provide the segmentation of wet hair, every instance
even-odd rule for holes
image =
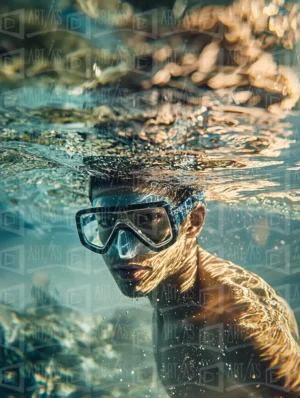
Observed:
[[[111,156],[104,156],[100,157],[87,158],[83,161],[89,170],[89,174],[91,174],[89,188],[89,198],[92,199],[92,191],[95,187],[108,188],[120,185],[130,187],[134,192],[145,193],[152,193],[159,194],[168,198],[176,205],[183,201],[196,192],[195,188],[173,177],[169,170],[167,174],[156,165],[152,166],[134,158]]]

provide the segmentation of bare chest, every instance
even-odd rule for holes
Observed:
[[[166,312],[161,315],[155,314],[153,321],[153,342],[158,375],[168,394],[174,397],[187,397],[192,398],[201,396],[210,397],[220,396],[225,397],[266,397],[270,396],[265,389],[265,382],[266,368],[255,352],[252,346],[245,338],[234,324],[219,322],[213,324],[206,322],[197,323],[192,321],[194,317],[189,314],[177,313],[178,317],[171,313]],[[256,395],[250,395],[254,390]]]

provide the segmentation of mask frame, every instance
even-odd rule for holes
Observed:
[[[79,236],[81,242],[84,246],[93,251],[100,254],[104,254],[108,251],[116,236],[119,230],[125,230],[131,233],[146,246],[156,252],[163,250],[172,245],[178,239],[178,229],[174,217],[171,210],[171,206],[165,201],[158,201],[160,202],[142,203],[124,206],[100,207],[80,210],[76,215],[76,223]],[[127,223],[121,222],[117,222],[113,228],[112,232],[103,248],[98,247],[87,241],[83,232],[82,220],[81,216],[87,214],[96,214],[108,212],[125,211],[144,209],[154,209],[156,208],[163,208],[167,213],[172,233],[171,239],[164,243],[156,245],[152,243],[147,239],[140,235],[138,233],[135,229],[130,227]]]
[[[164,200],[147,203],[139,203],[123,206],[110,206],[94,207],[78,211],[75,216],[77,229],[80,241],[82,245],[90,250],[99,254],[104,254],[108,251],[117,235],[119,230],[129,231],[131,233],[146,246],[156,253],[166,249],[175,243],[178,237],[179,231],[178,225],[182,223],[196,202],[201,202],[206,205],[203,192],[202,191],[197,194],[190,197],[177,206],[175,206]],[[172,233],[171,239],[166,242],[156,245],[152,242],[139,234],[136,230],[128,225],[128,223],[121,222],[117,222],[112,231],[104,247],[100,248],[87,241],[83,232],[82,220],[81,216],[87,214],[96,214],[108,212],[125,211],[144,209],[151,209],[154,208],[164,208],[168,216]]]

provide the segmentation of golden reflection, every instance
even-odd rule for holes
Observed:
[[[295,106],[299,98],[299,79],[295,57],[296,46],[299,39],[299,4],[271,1],[259,1],[237,0],[229,5],[194,6],[193,2],[187,1],[184,5],[177,1],[173,10],[165,10],[161,4],[153,4],[151,10],[141,14],[144,22],[141,27],[140,13],[143,5],[103,0],[77,0],[78,9],[97,22],[107,24],[117,30],[120,43],[117,48],[108,48],[101,44],[96,47],[84,37],[75,36],[65,30],[63,34],[58,31],[49,34],[48,30],[39,38],[47,56],[35,59],[32,54],[33,42],[24,43],[24,57],[14,56],[12,62],[3,66],[0,77],[4,82],[6,78],[12,82],[21,80],[18,73],[21,67],[26,71],[26,75],[34,78],[43,75],[47,84],[47,76],[54,77],[58,83],[77,86],[77,92],[119,82],[125,83],[127,88],[149,89],[154,86],[183,87],[196,93],[199,86],[209,87],[214,90],[237,91],[252,88],[253,98],[244,99],[244,105],[256,104],[264,107],[274,113],[291,109]],[[32,10],[24,8],[24,16],[14,22],[25,26],[25,32],[31,37],[32,32],[44,31],[49,25],[39,25],[39,20],[32,17]],[[7,51],[19,46],[18,38],[7,37]],[[59,57],[52,54],[53,38],[59,49]],[[81,67],[75,73],[68,73],[75,62]],[[87,50],[90,58],[90,65],[86,61]],[[178,15],[178,7],[183,9]],[[143,68],[136,67],[141,64]]]

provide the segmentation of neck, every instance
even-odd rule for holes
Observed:
[[[182,263],[180,268],[176,274],[169,276],[161,281],[148,295],[151,304],[154,309],[159,310],[165,308],[184,304],[188,305],[189,304],[196,303],[198,299],[200,286],[200,281],[198,277],[199,258],[198,253],[199,247],[197,243],[195,243],[194,247],[189,247],[189,254]]]

